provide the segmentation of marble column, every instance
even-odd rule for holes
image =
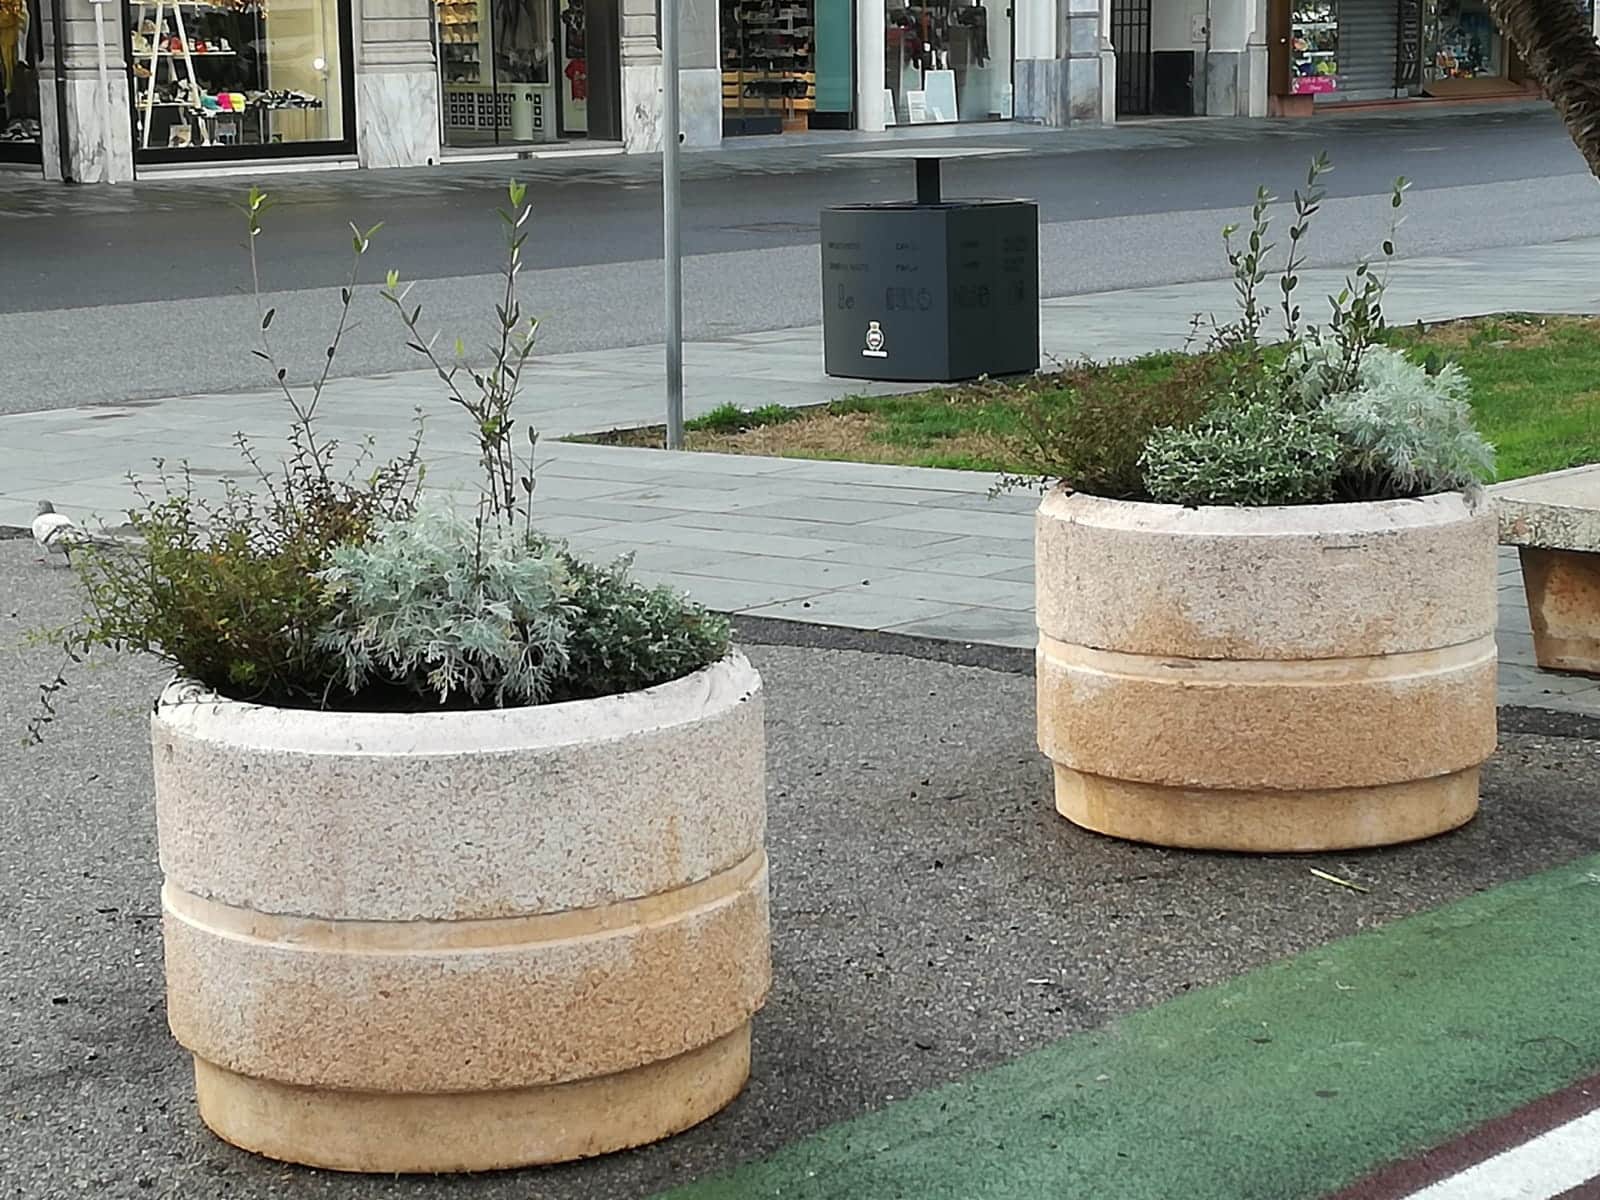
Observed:
[[[362,167],[402,167],[431,165],[439,161],[441,142],[440,120],[442,95],[432,36],[430,0],[359,0],[356,12],[356,146]]]
[[[1215,0],[1211,9],[1210,46],[1207,63],[1206,113],[1213,116],[1264,116],[1266,111],[1266,0]]]
[[[856,0],[856,126],[859,131],[881,132],[897,118],[886,101],[886,0]]]
[[[122,39],[121,14],[113,2],[103,10],[108,89],[100,86],[93,3],[89,0],[42,0],[40,14],[44,46],[39,67],[41,146],[45,178],[55,180],[63,178],[60,142],[64,125],[67,142],[67,173],[78,183],[125,182],[134,178],[132,121],[127,85],[127,52]],[[65,96],[64,110],[57,86],[55,32],[51,7],[62,4]]]
[[[1036,52],[1049,45],[1049,53],[1030,58],[1019,57],[1016,72],[1016,116],[1054,126],[1112,120],[1107,101],[1105,57],[1107,53],[1100,0],[1020,0],[1019,33],[1037,23],[1041,14],[1027,11],[1035,4],[1048,4],[1046,16],[1052,26],[1048,39],[1033,31],[1027,44]]]
[[[722,134],[721,66],[718,36],[719,7],[717,0],[679,0],[679,107],[683,146],[706,147],[720,145]],[[657,0],[621,0],[621,70],[623,143],[628,152],[660,152],[662,133],[660,125],[663,76],[660,50],[656,43]]]

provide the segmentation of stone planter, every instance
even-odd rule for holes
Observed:
[[[200,1116],[224,1140],[274,1158],[341,1170],[391,1172],[480,1170],[574,1159],[650,1142],[697,1124],[733,1100],[749,1075],[750,1021],[770,987],[761,680],[737,654],[684,679],[639,693],[541,707],[427,714],[329,713],[243,705],[176,683],[162,697],[152,717],[170,1028],[194,1057]]]
[[[1114,836],[1172,846],[1252,851],[1311,851],[1383,845],[1425,837],[1465,824],[1477,810],[1479,768],[1496,743],[1496,521],[1488,505],[1472,506],[1458,493],[1403,501],[1261,509],[1189,508],[1108,500],[1057,490],[1042,502],[1036,523],[1038,732],[1041,749],[1054,761],[1057,810],[1075,823]]]

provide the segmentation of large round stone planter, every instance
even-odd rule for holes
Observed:
[[[1488,505],[1473,506],[1459,493],[1402,501],[1275,508],[1191,508],[1107,500],[1058,490],[1044,498],[1036,522],[1038,736],[1041,748],[1054,762],[1057,809],[1069,820],[1102,833],[1161,845],[1248,851],[1312,851],[1384,845],[1425,837],[1465,824],[1477,811],[1479,767],[1496,743],[1496,523]]]
[[[697,1124],[733,1100],[749,1075],[750,1022],[770,983],[761,680],[739,655],[681,680],[639,693],[542,707],[425,714],[327,713],[243,705],[176,683],[163,695],[152,717],[170,1028],[194,1058],[200,1115],[227,1142],[279,1159],[342,1170],[385,1172],[471,1171],[574,1159],[650,1142]]]

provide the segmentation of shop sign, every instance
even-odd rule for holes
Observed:
[[[1337,77],[1325,75],[1294,76],[1291,81],[1291,94],[1301,95],[1308,94],[1325,94],[1334,92],[1337,88]]]

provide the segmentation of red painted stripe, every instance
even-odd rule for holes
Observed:
[[[1600,1107],[1600,1075],[1594,1075],[1484,1124],[1444,1144],[1381,1169],[1324,1200],[1399,1200],[1535,1138]],[[1600,1181],[1591,1181],[1563,1195],[1559,1200],[1600,1200]]]

